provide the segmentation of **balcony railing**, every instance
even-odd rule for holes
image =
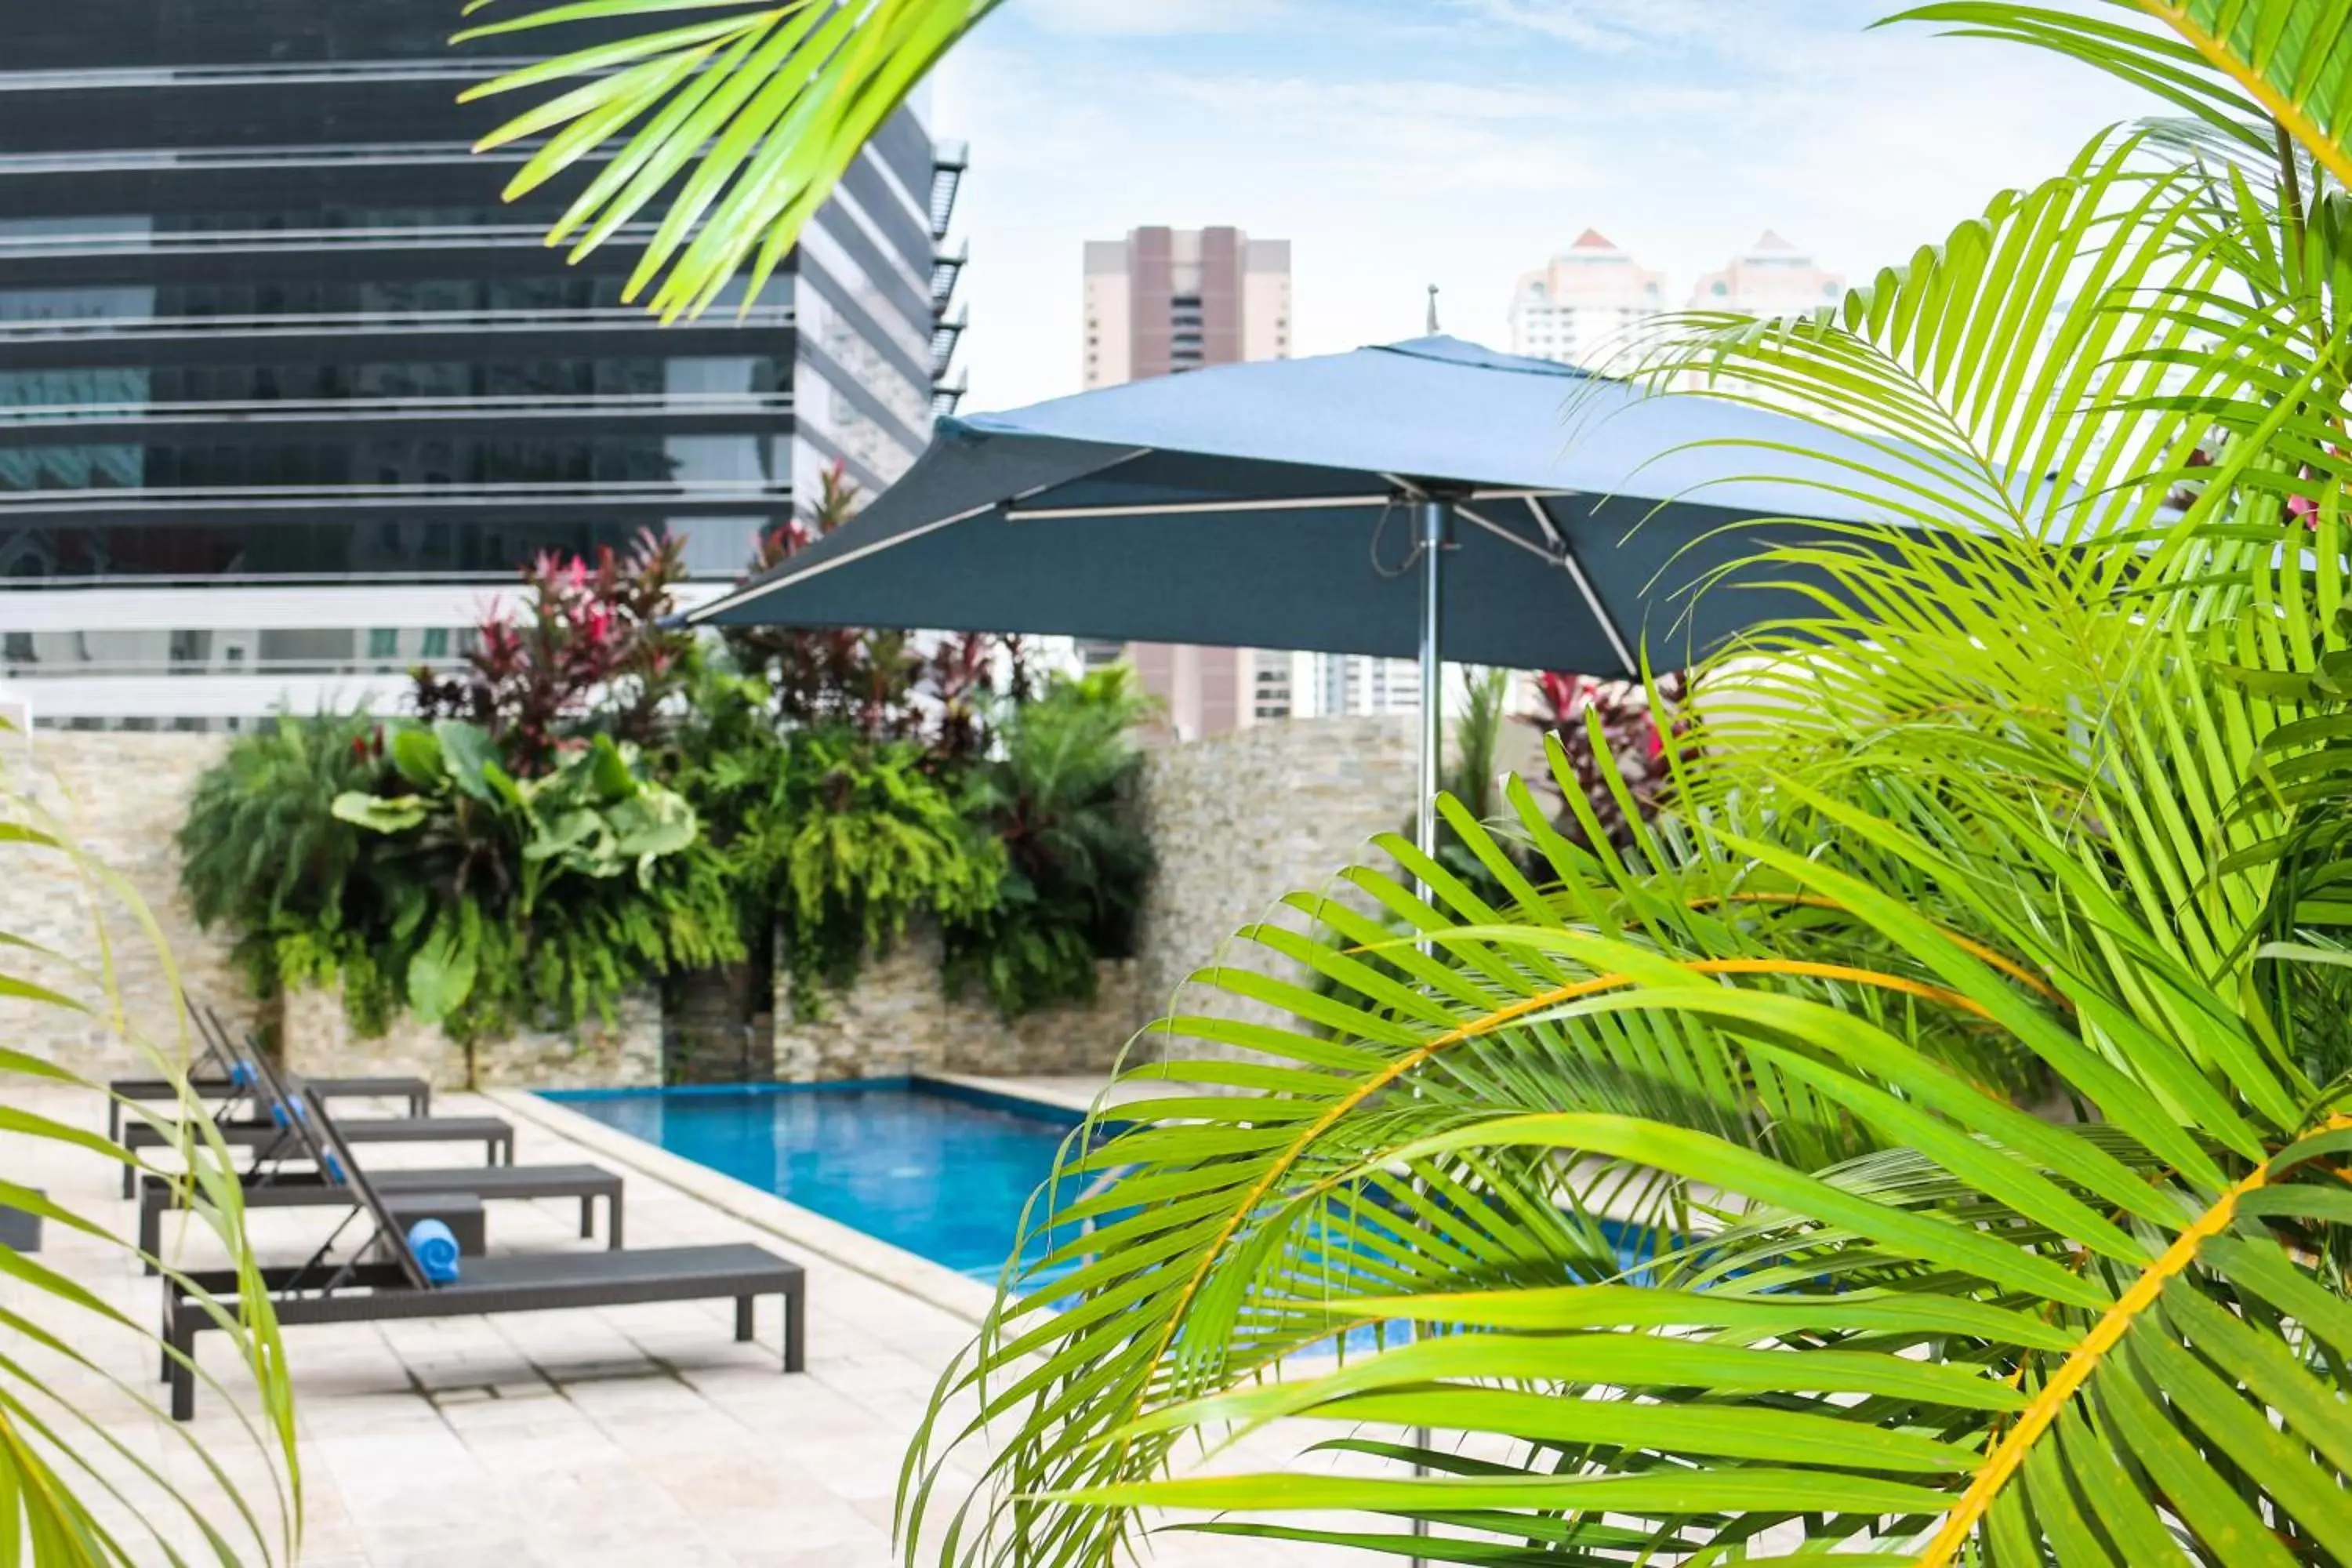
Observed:
[[[557,418],[583,415],[688,417],[735,415],[790,415],[793,405],[791,393],[572,395],[276,399],[198,402],[0,405],[0,428],[65,428],[89,423],[163,427],[234,424],[272,425],[291,423]]]

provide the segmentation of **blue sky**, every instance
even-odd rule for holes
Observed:
[[[1418,332],[1428,283],[1439,284],[1445,330],[1499,342],[1512,280],[1593,226],[1666,273],[1672,299],[1770,226],[1830,266],[1859,276],[1937,238],[2000,188],[2055,174],[2096,129],[2147,107],[2094,73],[2007,45],[1939,37],[1923,26],[1865,30],[1894,5],[1876,0],[1007,0],[936,74],[926,106],[940,134],[970,138],[974,161],[959,215],[974,256],[964,282],[974,321],[964,346],[975,408],[1009,407],[1078,389],[1080,242],[1149,223],[1236,223],[1255,235],[1293,240],[1298,353],[1331,352]]]

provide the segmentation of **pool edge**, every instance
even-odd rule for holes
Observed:
[[[499,1106],[556,1134],[771,1234],[793,1247],[880,1282],[974,1324],[981,1323],[994,1302],[996,1291],[949,1268],[600,1121],[527,1089],[488,1089],[478,1091]]]

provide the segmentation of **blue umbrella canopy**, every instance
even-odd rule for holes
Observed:
[[[1231,365],[1125,384],[998,415],[940,420],[932,445],[906,475],[851,521],[773,571],[691,614],[696,624],[864,625],[1267,647],[1407,658],[1421,650],[1424,585],[1414,557],[1419,505],[1431,497],[1449,503],[1452,538],[1443,555],[1438,654],[1446,660],[1603,673],[1632,669],[1644,638],[1659,668],[1798,601],[1785,584],[1740,592],[1736,574],[1695,595],[1683,592],[1803,524],[1731,525],[1763,519],[1869,520],[1886,511],[1821,487],[1753,477],[1765,447],[1777,472],[1836,483],[1852,478],[1841,463],[1885,454],[1798,421],[1718,399],[1659,396],[1564,365],[1499,353],[1454,338],[1433,337],[1335,355]]]

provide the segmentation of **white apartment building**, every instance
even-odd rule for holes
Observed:
[[[1701,276],[1695,286],[1688,303],[1693,310],[1736,312],[1757,316],[1780,316],[1811,310],[1839,300],[1846,288],[1843,275],[1828,271],[1774,231],[1767,229],[1748,250],[1733,258],[1723,269]]]
[[[1595,230],[1588,227],[1566,252],[1554,256],[1544,268],[1521,275],[1514,293],[1508,317],[1511,353],[1596,369],[1631,330],[1664,310],[1664,275],[1640,266],[1633,256]]]

